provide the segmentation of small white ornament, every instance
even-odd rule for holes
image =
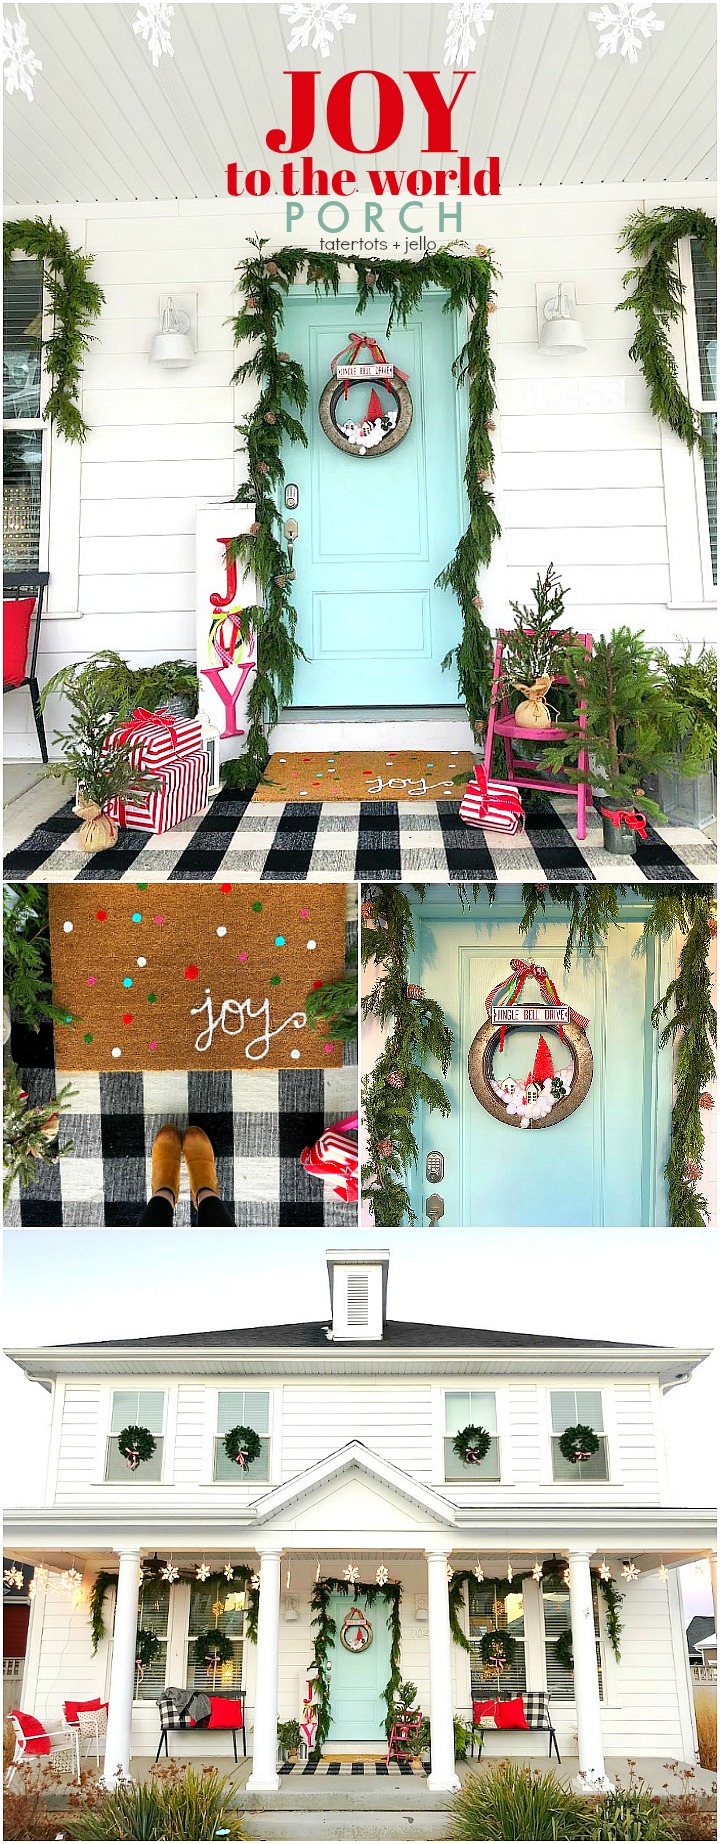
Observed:
[[[353,1564],[345,1568],[343,1572],[344,1579],[351,1585],[355,1585],[359,1579],[359,1569]]]
[[[570,1571],[569,1566],[564,1569],[562,1578],[565,1586],[569,1587],[571,1578],[570,1575]]]
[[[34,82],[37,75],[42,69],[42,62],[33,52],[29,42],[27,28],[16,3],[16,19],[12,22],[8,19],[3,19],[3,70],[6,90],[9,96],[20,90],[31,104],[34,99]]]
[[[615,4],[603,4],[597,11],[588,13],[588,20],[595,26],[599,41],[596,56],[600,58],[618,53],[632,64],[636,64],[643,45],[653,34],[664,30],[664,21],[659,18],[654,9],[646,0],[616,0]]]
[[[315,1577],[315,1582],[318,1583],[321,1578],[321,1568],[320,1563],[318,1558],[317,1563]]]
[[[234,1569],[232,1564],[229,1561],[225,1566],[223,1572],[225,1579],[230,1583],[234,1578]]]
[[[348,11],[343,0],[292,0],[293,3],[280,5],[280,14],[286,17],[292,29],[288,44],[288,50],[290,54],[299,49],[319,51],[323,57],[329,56],[334,37],[342,31],[344,27],[355,23],[356,15]]]
[[[35,1577],[33,1577],[28,1586],[28,1597],[31,1601],[35,1598],[37,1587],[37,1582]]]
[[[179,1579],[179,1570],[171,1559],[164,1565],[161,1571],[161,1579],[171,1584]]]
[[[82,1575],[78,1570],[73,1567],[69,1569],[61,1572],[61,1584],[64,1589],[72,1595],[78,1593],[82,1586]]]
[[[640,1572],[633,1560],[628,1559],[623,1565],[621,1572],[622,1578],[630,1582],[638,1581]]]
[[[4,1571],[3,1576],[4,1583],[10,1588],[15,1588],[20,1589],[23,1585],[24,1578],[22,1570],[13,1565]]]
[[[612,1579],[611,1571],[607,1562],[604,1558],[599,1568],[599,1577],[601,1581],[606,1582]]]
[[[448,1561],[446,1565],[446,1576],[448,1584],[452,1584],[453,1577],[455,1572],[452,1564]]]
[[[209,1565],[204,1562],[196,1567],[196,1580],[201,1583],[206,1581],[209,1579],[211,1572]]]
[[[485,1578],[483,1569],[478,1559],[473,1572],[478,1584],[483,1583]]]
[[[660,1581],[665,1585],[669,1579],[669,1572],[665,1564],[661,1561],[658,1573]]]
[[[147,45],[151,56],[153,67],[157,69],[163,54],[174,56],[170,30],[175,8],[168,0],[142,0],[138,6],[133,28],[134,33],[142,38]]]
[[[260,1574],[256,1572],[251,1577],[251,1586],[255,1591],[259,1591],[261,1581]]]
[[[381,1564],[376,1571],[376,1582],[378,1586],[383,1587],[387,1584],[389,1577],[389,1573],[385,1565]]]
[[[511,1584],[513,1580],[514,1576],[513,1567],[508,1559],[506,1578],[509,1584]]]
[[[452,63],[454,67],[466,69],[476,48],[476,37],[484,36],[485,24],[493,19],[495,9],[484,4],[478,4],[476,0],[460,0],[460,3],[449,6],[446,33],[444,59],[446,65]]]
[[[531,1572],[533,1580],[537,1583],[543,1582],[543,1568],[537,1559]]]

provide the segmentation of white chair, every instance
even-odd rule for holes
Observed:
[[[98,1773],[100,1769],[100,1738],[105,1738],[107,1730],[107,1708],[103,1705],[98,1711],[78,1711],[78,1779],[80,1775],[80,1760],[83,1754],[88,1755],[94,1747],[96,1766]]]
[[[79,1732],[75,1736],[68,1727],[55,1731],[48,1731],[38,1722],[19,1711],[11,1711],[10,1718],[15,1736],[15,1753],[5,1775],[5,1784],[9,1786],[19,1766],[28,1760],[33,1759],[50,1764],[59,1771],[73,1775],[79,1781],[80,1776],[79,1757]],[[32,1723],[32,1730],[28,1731],[22,1724]],[[50,1743],[49,1749],[45,1747],[46,1741]]]

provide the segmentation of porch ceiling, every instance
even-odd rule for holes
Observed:
[[[44,68],[36,80],[34,106],[20,93],[6,100],[5,159],[6,200],[9,211],[27,211],[53,203],[207,199],[225,195],[225,165],[278,167],[265,146],[266,131],[288,121],[286,23],[270,0],[250,5],[176,2],[172,30],[174,57],[164,56],[155,72],[146,47],[133,31],[134,5],[53,2],[25,7],[30,41]],[[619,56],[599,57],[587,2],[513,4],[501,0],[473,56],[478,79],[466,84],[455,110],[459,145],[481,166],[491,152],[501,157],[503,188],[701,182],[715,175],[715,7],[682,2],[660,7],[665,29],[646,44],[635,67]],[[443,71],[443,89],[449,96],[454,79],[443,67],[446,4],[358,4],[355,24],[337,36],[326,61],[313,52],[293,54],[292,68],[322,68],[322,94],[345,70],[381,67],[398,76],[411,67]],[[408,99],[402,138],[380,164],[412,168],[422,145],[419,108]],[[312,145],[316,163],[334,169],[345,162],[320,129]],[[356,133],[361,146],[373,140],[372,111],[358,95]],[[363,154],[356,163],[362,171],[372,162]]]

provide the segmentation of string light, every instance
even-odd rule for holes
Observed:
[[[22,1570],[13,1564],[4,1571],[3,1576],[4,1583],[10,1588],[15,1588],[20,1589],[23,1585],[24,1578]]]

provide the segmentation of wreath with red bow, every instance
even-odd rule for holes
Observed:
[[[483,1668],[501,1674],[512,1666],[516,1652],[516,1641],[509,1632],[492,1629],[482,1635],[480,1643],[480,1655]]]
[[[457,1434],[453,1442],[453,1451],[462,1460],[465,1465],[481,1464],[490,1449],[491,1436],[482,1426],[469,1425]]]
[[[227,1457],[245,1471],[259,1456],[261,1449],[261,1441],[256,1431],[247,1425],[236,1425],[225,1435],[224,1446]]]
[[[406,374],[387,360],[382,349],[372,336],[352,333],[346,346],[331,361],[331,376],[320,397],[318,412],[323,431],[334,445],[350,455],[363,458],[387,452],[404,439],[412,423],[413,407]],[[370,385],[370,395],[359,421],[352,415],[349,398],[350,386]],[[362,363],[359,356],[364,347],[370,354],[370,363]],[[383,392],[386,401],[382,402],[379,393]]]
[[[146,1463],[156,1451],[156,1440],[146,1427],[135,1425],[129,1425],[121,1431],[118,1437],[118,1449],[126,1459],[128,1468],[134,1472],[141,1463]]]
[[[576,1424],[565,1429],[559,1440],[560,1452],[565,1459],[573,1464],[582,1463],[592,1457],[599,1450],[599,1439],[592,1428],[584,1424]]]

